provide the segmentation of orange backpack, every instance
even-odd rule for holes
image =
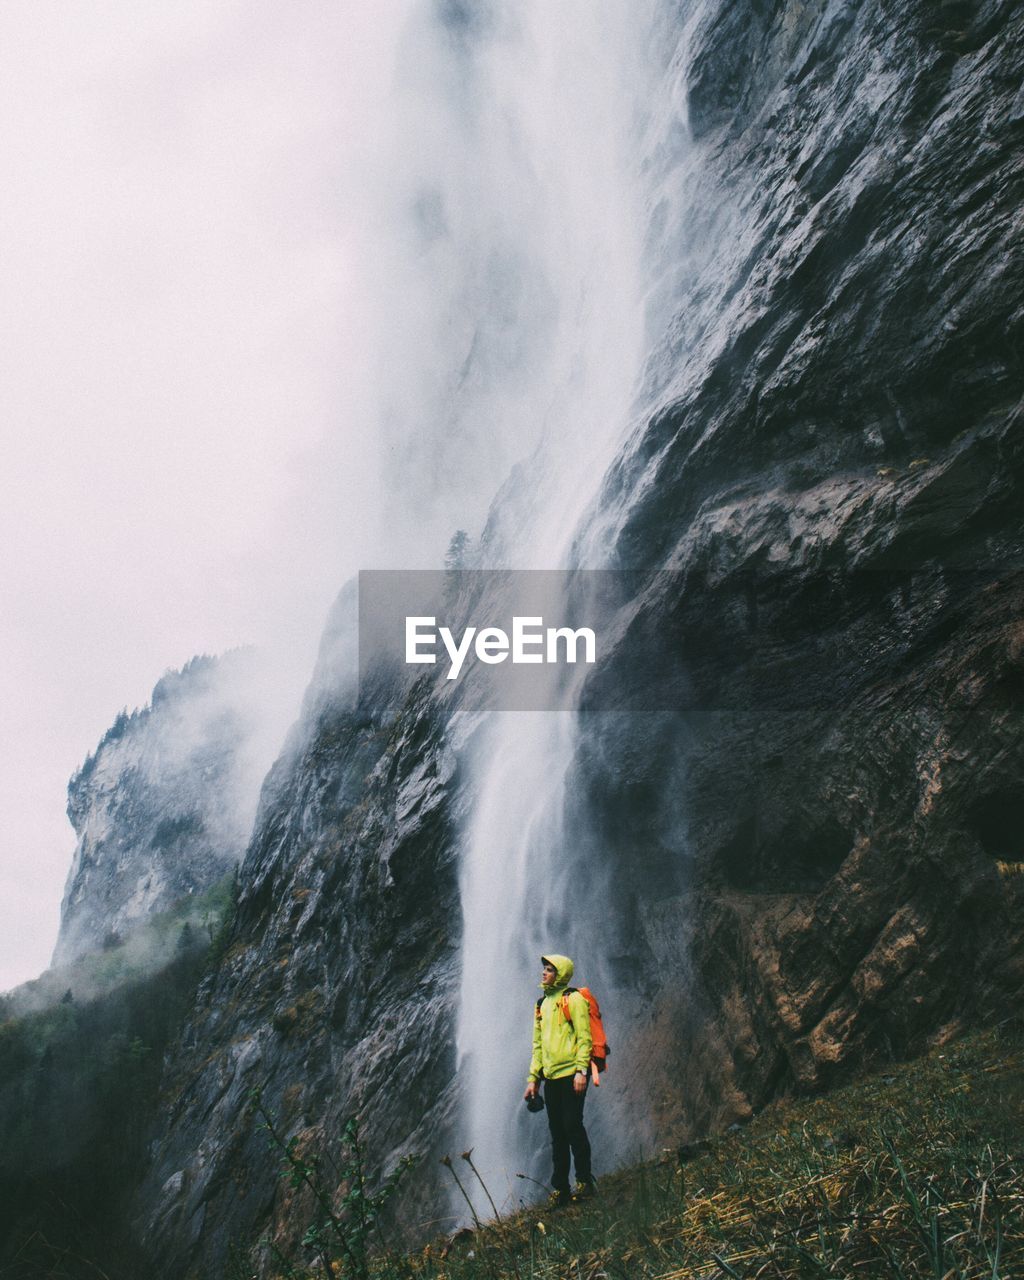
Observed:
[[[600,1085],[599,1073],[605,1071],[610,1050],[605,1032],[597,999],[587,987],[577,988],[568,986],[562,994],[559,1003],[564,1018],[572,1027],[572,1020],[570,1014],[569,995],[574,992],[581,994],[588,1002],[590,1013],[590,1025],[593,1044],[591,1058],[591,1078],[596,1088]],[[536,1016],[539,1021],[541,1015],[541,1007],[544,997],[537,999],[536,1008]]]

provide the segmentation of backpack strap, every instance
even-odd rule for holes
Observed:
[[[569,1011],[569,995],[575,993],[579,990],[574,987],[567,987],[562,993],[559,1002],[564,1018],[568,1022],[570,1027],[574,1029],[571,1017]],[[536,1018],[541,1019],[541,1009],[543,1001],[546,997],[542,996],[536,1000]]]

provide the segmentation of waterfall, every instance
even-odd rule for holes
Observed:
[[[530,523],[505,532],[504,559],[516,568],[603,567],[608,563],[607,536],[616,514],[597,503],[602,479],[631,428],[654,412],[664,379],[650,361],[668,316],[669,298],[648,283],[685,270],[685,253],[674,241],[682,214],[678,208],[688,155],[684,107],[675,91],[681,35],[676,12],[610,0],[600,4],[524,5],[520,63],[502,77],[508,104],[539,180],[536,237],[528,234],[530,253],[555,297],[545,362],[527,373],[519,409],[525,418],[543,404],[544,428],[527,469],[531,487]],[[547,1125],[520,1103],[528,1066],[533,998],[538,992],[541,953],[548,949],[572,955],[580,981],[613,996],[613,971],[607,955],[610,880],[601,859],[588,860],[588,839],[566,819],[570,769],[582,728],[570,685],[554,710],[491,712],[474,732],[466,763],[472,800],[462,851],[463,968],[458,1028],[459,1081],[464,1101],[459,1141],[464,1139],[499,1206],[533,1198],[535,1189],[514,1175],[547,1179]],[[634,1117],[629,1138],[612,1144],[612,1116],[600,1117],[608,1088],[589,1101],[588,1123],[597,1118],[602,1166],[637,1152],[631,1144],[643,1135],[642,1117]]]

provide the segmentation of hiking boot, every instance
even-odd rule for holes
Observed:
[[[549,1197],[549,1206],[553,1209],[569,1206],[573,1200],[573,1196],[569,1190],[554,1190]]]
[[[572,1198],[574,1201],[578,1201],[595,1198],[597,1192],[596,1183],[592,1180],[578,1183]]]

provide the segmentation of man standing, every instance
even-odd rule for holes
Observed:
[[[544,1080],[544,1095],[552,1143],[554,1204],[568,1204],[573,1198],[570,1189],[570,1151],[575,1168],[579,1196],[594,1195],[590,1144],[583,1122],[583,1111],[589,1079],[592,1042],[589,1005],[586,997],[568,986],[574,971],[573,962],[565,956],[553,954],[541,957],[543,966],[541,984],[544,994],[537,1003],[533,1031],[533,1050],[525,1096],[528,1101],[538,1095],[540,1078]]]

